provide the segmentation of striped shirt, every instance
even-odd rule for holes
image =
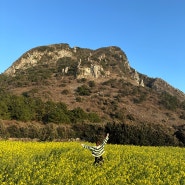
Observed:
[[[97,146],[90,146],[82,144],[83,147],[90,150],[91,151],[93,156],[95,157],[99,157],[102,156],[105,151],[104,152],[104,147],[107,142],[109,138],[107,135],[106,137],[103,141],[101,145]]]

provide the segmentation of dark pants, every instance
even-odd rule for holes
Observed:
[[[101,162],[101,165],[104,161],[102,156],[98,157],[95,157],[94,165],[95,164],[100,164]]]

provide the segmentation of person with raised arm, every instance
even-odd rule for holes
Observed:
[[[94,157],[95,157],[94,165],[101,164],[105,163],[104,162],[103,158],[102,154],[103,155],[105,151],[104,152],[104,147],[106,144],[109,138],[109,134],[108,132],[105,138],[101,144],[100,141],[96,141],[96,146],[89,146],[84,144],[80,144],[86,149],[89,149]]]

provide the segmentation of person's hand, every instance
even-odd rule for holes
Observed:
[[[109,133],[107,133],[107,137],[109,137]]]
[[[81,144],[82,147],[84,147],[84,144]]]

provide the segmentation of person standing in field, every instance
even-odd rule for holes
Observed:
[[[107,142],[109,138],[109,134],[108,132],[105,138],[101,144],[98,140],[96,143],[96,146],[90,146],[83,144],[81,144],[83,148],[84,147],[85,149],[89,149],[92,153],[92,154],[95,158],[94,165],[101,164],[104,162],[103,158],[102,156],[105,151],[104,152],[104,147]]]

